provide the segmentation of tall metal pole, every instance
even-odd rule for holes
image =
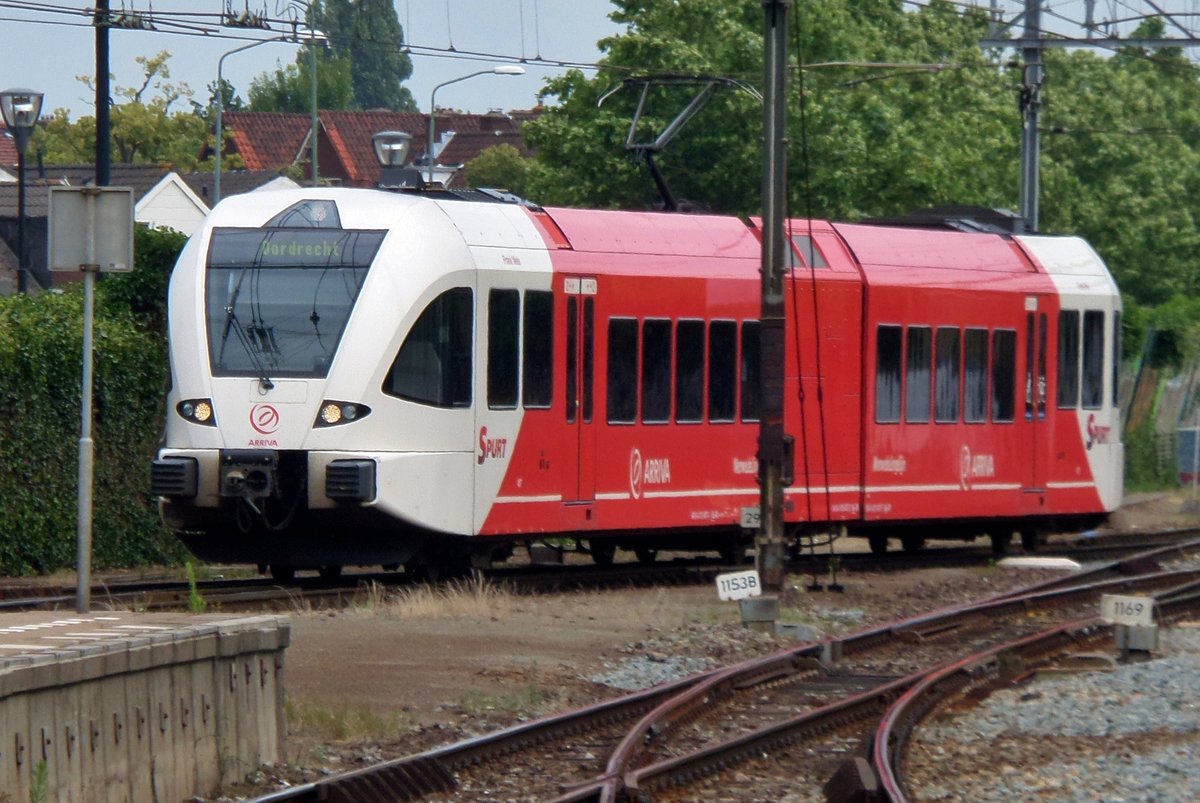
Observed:
[[[95,36],[96,82],[95,86],[96,124],[96,163],[95,174],[97,187],[110,185],[111,172],[110,163],[110,139],[111,135],[110,114],[109,27],[109,0],[97,0],[94,19],[96,30]]]
[[[316,43],[315,31],[310,28],[309,55],[310,59],[311,87],[311,126],[310,130],[312,177],[312,186],[319,187],[318,154],[318,97]]]
[[[214,153],[215,157],[214,174],[213,207],[221,200],[221,167],[223,139],[223,106],[224,102],[223,87],[223,63],[228,56],[268,43],[284,41],[283,37],[276,39],[268,39],[256,41],[239,47],[222,54],[218,61],[217,78],[215,98],[216,102],[215,117],[215,136]]]
[[[1023,121],[1023,132],[1021,150],[1020,212],[1032,232],[1038,229],[1039,166],[1040,146],[1038,127],[1040,96],[1043,74],[1040,19],[1041,5],[1042,0],[1026,0],[1023,57],[1024,64],[1021,106]]]
[[[99,267],[96,263],[95,254],[96,235],[95,226],[96,190],[85,190],[86,211],[85,262],[81,267],[84,272],[84,307],[81,398],[81,433],[78,452],[77,563],[76,613],[87,613],[90,609],[90,584],[93,517],[94,444],[92,436],[92,422],[95,280]]]
[[[28,283],[27,275],[26,224],[26,177],[25,172],[26,138],[14,133],[18,150],[18,285],[18,292],[24,295],[27,291]]]
[[[783,386],[785,345],[784,262],[784,221],[786,162],[784,146],[786,119],[787,13],[792,0],[763,0],[765,16],[764,37],[765,48],[764,109],[763,205],[761,339],[762,410],[759,441],[760,527],[756,543],[756,563],[765,591],[780,592],[784,583],[783,480],[785,455]]]

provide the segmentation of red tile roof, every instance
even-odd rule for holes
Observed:
[[[292,113],[262,112],[227,112],[222,115],[222,129],[229,132],[230,138],[225,146],[227,153],[240,153],[247,170],[279,169],[293,164],[304,145],[311,126],[310,115]]]
[[[424,159],[427,147],[428,116],[424,114],[383,111],[323,111],[318,113],[321,134],[319,158],[321,177],[339,179],[347,186],[374,186],[378,180],[380,169],[373,150],[372,136],[381,131],[402,131],[411,134],[410,158],[418,162]],[[307,154],[302,152],[311,122],[309,114],[231,112],[223,116],[223,126],[232,133],[227,151],[240,153],[248,170],[280,170],[296,162],[307,163]],[[484,148],[503,143],[511,144],[527,157],[532,154],[524,144],[520,129],[523,123],[536,117],[540,109],[510,113],[466,114],[450,111],[438,112],[435,121],[435,139],[446,144],[434,160],[438,165],[461,165],[478,155]],[[453,183],[460,186],[463,180],[460,174]]]
[[[0,122],[0,167],[5,167],[12,168],[11,173],[15,176],[16,172],[15,168],[18,161],[18,154],[15,142],[9,133],[7,128]]]

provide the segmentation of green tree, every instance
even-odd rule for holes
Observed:
[[[186,171],[193,168],[208,132],[208,124],[205,118],[190,111],[173,111],[172,106],[193,96],[187,84],[169,82],[168,51],[162,51],[152,57],[138,56],[135,61],[143,68],[144,80],[139,87],[116,87],[112,93],[114,100],[124,98],[123,102],[114,102],[110,115],[110,139],[114,161],[125,164],[167,164]],[[36,143],[47,163],[89,163],[95,158],[96,124],[94,116],[84,116],[72,122],[66,109],[58,109],[50,115],[37,134]],[[79,80],[92,88],[92,78],[80,75]]]
[[[506,143],[483,149],[476,157],[465,163],[465,173],[468,184],[473,188],[482,187],[507,190],[517,195],[523,195],[526,188],[527,175],[530,168],[531,160],[524,158],[514,146]]]
[[[264,73],[252,80],[248,93],[249,110],[257,112],[310,112],[312,107],[310,57],[309,46],[303,46],[292,64],[278,66],[273,74]],[[317,73],[318,108],[339,110],[351,108],[353,101],[349,58],[319,47],[316,51]]]
[[[314,26],[327,35],[334,54],[351,59],[352,107],[358,109],[386,109],[396,111],[417,111],[417,106],[410,92],[402,83],[412,75],[411,57],[403,50],[404,34],[392,0],[324,0],[313,5]]]
[[[987,19],[979,12],[961,14],[948,2],[936,2],[910,13],[896,0],[814,0],[792,15],[789,97],[789,187],[792,212],[838,217],[886,214],[947,202],[1012,205],[1016,199],[1017,112],[1005,76],[991,65],[977,43],[987,32]],[[639,96],[634,90],[618,91],[597,108],[599,97],[629,74],[720,76],[759,86],[762,80],[762,9],[758,6],[709,0],[616,0],[612,19],[627,26],[626,31],[599,43],[605,55],[595,79],[575,72],[549,82],[545,93],[561,101],[525,128],[527,139],[538,152],[538,164],[530,171],[530,195],[544,202],[642,207],[655,199],[647,171],[632,163],[623,146]],[[656,159],[677,196],[720,212],[758,212],[761,177],[761,104],[744,92],[720,91]],[[661,132],[696,90],[667,87],[649,95],[638,139],[646,142]]]

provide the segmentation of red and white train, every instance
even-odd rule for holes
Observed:
[[[267,564],[278,577],[306,567],[334,573],[344,565],[461,565],[508,555],[514,544],[551,536],[575,539],[605,563],[619,546],[650,560],[658,549],[716,550],[732,558],[747,544],[741,516],[758,505],[760,235],[755,224],[732,217],[551,208],[430,194],[344,189],[300,189],[235,196],[222,202],[185,247],[172,276],[169,299],[171,382],[165,440],[152,472],[164,519],[202,559]],[[882,552],[891,536],[912,550],[931,537],[1007,539],[1017,531],[1030,546],[1046,529],[1094,526],[1119,505],[1123,475],[1117,388],[1121,304],[1114,280],[1097,254],[1080,238],[1009,235],[794,220],[786,295],[785,430],[795,440],[794,479],[784,494],[789,535],[845,529]]]

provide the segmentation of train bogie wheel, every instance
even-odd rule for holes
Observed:
[[[881,535],[868,535],[868,542],[871,552],[876,555],[882,555],[886,554],[888,546],[888,540],[887,536]]]
[[[327,565],[320,567],[318,572],[321,579],[327,581],[332,581],[337,580],[341,576],[343,568],[341,565]]]
[[[278,583],[289,583],[294,581],[296,570],[294,566],[288,565],[273,564],[269,566],[271,578]]]
[[[903,550],[907,553],[913,553],[921,551],[925,544],[925,537],[917,535],[905,535],[901,539]]]
[[[638,561],[643,564],[651,564],[656,561],[658,549],[646,547],[639,547],[634,550]]]
[[[990,534],[991,545],[993,554],[998,555],[1003,555],[1007,553],[1008,549],[1008,545],[1011,538],[1011,533],[994,533]]]
[[[719,550],[719,555],[722,562],[727,565],[739,565],[743,563],[745,559],[745,547],[739,543],[731,542],[721,546]]]
[[[1031,553],[1035,552],[1042,541],[1040,534],[1036,529],[1024,529],[1020,531],[1021,543],[1024,551]]]
[[[589,551],[595,564],[601,566],[611,566],[614,560],[616,549],[615,543],[607,541],[602,541],[598,542],[589,542]]]

